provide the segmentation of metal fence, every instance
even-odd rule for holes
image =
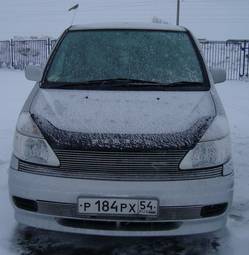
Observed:
[[[2,65],[6,65],[8,67],[12,66],[11,65],[11,52],[10,41],[0,41],[0,68]]]
[[[231,80],[235,80],[244,79],[249,77],[249,41],[233,40],[227,41],[202,41],[201,44],[203,50],[204,56],[209,67],[216,68],[221,68],[227,71],[227,79]]]
[[[0,67],[4,66],[16,69],[24,69],[28,64],[40,65],[45,63],[52,49],[56,42],[56,40],[51,40],[16,40],[4,41],[0,41]]]
[[[221,68],[227,70],[227,78],[230,80],[235,80],[244,79],[249,77],[249,40],[240,40],[218,41],[209,41],[204,40],[200,41],[203,51],[204,55],[209,67],[214,68]],[[49,40],[19,40],[0,41],[0,67],[5,66],[11,68],[19,69],[23,69],[29,64],[44,64],[57,40]]]

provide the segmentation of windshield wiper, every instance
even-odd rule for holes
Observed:
[[[48,82],[49,89],[50,88],[72,88],[87,87],[95,85],[96,86],[108,85],[121,86],[141,85],[152,85],[150,84],[158,85],[162,85],[161,83],[152,81],[142,80],[137,79],[121,78],[117,78],[113,79],[107,79],[97,80],[93,80],[78,82]]]
[[[178,86],[176,87],[182,86],[182,87],[191,85],[198,86],[198,85],[201,86],[203,85],[203,82],[187,81],[175,81],[177,82],[167,83],[164,85],[167,86],[171,87]]]
[[[113,87],[117,88],[124,87],[143,87],[149,88],[151,87],[161,89],[161,88],[165,89],[175,87],[185,87],[190,85],[199,86],[203,85],[204,84],[200,82],[184,81],[180,81],[169,83],[162,83],[154,81],[150,81],[137,79],[121,78],[114,78],[116,79],[111,79],[93,80],[78,82],[48,82],[48,85],[45,87],[52,88],[61,88],[74,89],[83,88],[90,89],[97,86],[100,88]]]
[[[93,80],[91,81],[73,82],[66,82],[60,81],[50,82],[52,81],[45,82],[45,87],[50,88],[56,89],[57,88],[73,88],[86,87],[94,85],[100,85],[102,81],[103,80]]]
[[[152,88],[150,87],[156,88],[163,89],[167,90],[167,88],[179,87],[194,86],[202,86],[203,84],[202,82],[184,81],[178,81],[170,83],[166,83],[151,81],[142,80],[128,79],[114,79],[116,80],[111,80],[106,84],[110,84],[114,86],[112,87],[123,87],[121,86],[128,87],[140,87],[144,85],[147,88]]]
[[[155,81],[151,81],[138,79],[122,78],[117,78],[113,79],[103,80],[103,82],[104,84],[109,83],[113,84],[114,82],[114,84],[118,83],[127,84],[162,84],[160,83]]]

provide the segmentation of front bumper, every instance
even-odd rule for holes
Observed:
[[[18,197],[45,203],[59,207],[57,211],[50,206],[50,210],[45,210],[43,205],[43,211],[33,212],[21,209],[14,205],[16,218],[18,222],[34,227],[68,232],[97,235],[130,236],[167,236],[193,234],[216,231],[225,225],[227,216],[227,210],[216,216],[202,218],[196,214],[195,217],[190,216],[198,209],[208,205],[227,204],[229,209],[232,201],[233,191],[233,174],[223,177],[198,180],[159,182],[100,181],[52,177],[30,174],[10,169],[9,174],[9,188],[11,198]],[[79,197],[91,197],[93,196],[97,197],[144,198],[157,198],[160,202],[160,211],[165,210],[167,217],[155,219],[137,219],[133,220],[112,218],[86,218],[78,217],[75,211],[77,207],[77,201]],[[139,231],[134,228],[126,228],[119,227],[126,223],[129,225],[132,221],[138,223],[130,226],[143,226]],[[63,205],[70,205],[73,207],[63,210],[60,206]],[[164,228],[157,227],[161,223],[166,227]],[[167,208],[173,212],[167,215]]]

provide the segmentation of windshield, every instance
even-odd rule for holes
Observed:
[[[84,31],[74,31],[67,33],[60,45],[52,61],[46,77],[46,81],[52,83],[80,83],[88,81],[95,81],[117,79],[122,79],[137,80],[167,84],[179,82],[184,82],[203,83],[203,76],[201,66],[191,40],[186,32],[138,30],[86,30]]]

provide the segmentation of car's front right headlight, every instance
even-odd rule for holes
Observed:
[[[231,158],[231,145],[229,127],[226,117],[223,115],[218,115],[214,120],[200,141],[193,149],[189,151],[180,164],[180,169],[183,170],[199,169],[219,166],[224,164],[228,162]]]
[[[218,140],[213,141],[199,142],[193,149],[189,151],[182,161],[180,165],[180,169],[184,170],[184,169],[188,170],[189,169],[200,169],[204,168],[215,167],[227,163],[231,158],[230,136],[227,136],[223,138]]]
[[[18,121],[14,141],[14,150],[13,152],[16,157],[21,160],[32,163],[43,165],[55,166],[59,166],[60,162],[50,146],[45,139],[37,126],[28,112],[24,112],[20,114]]]

